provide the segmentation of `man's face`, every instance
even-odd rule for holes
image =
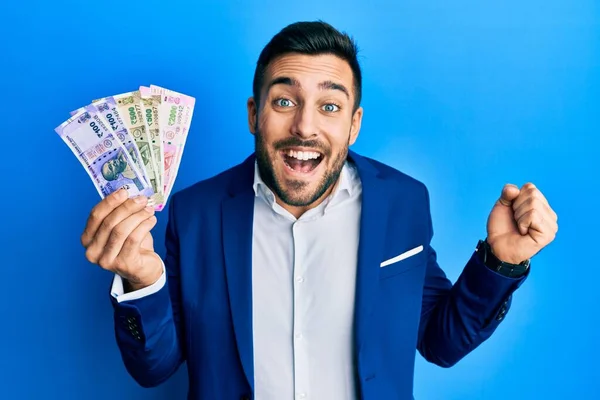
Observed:
[[[248,102],[248,109],[250,130],[255,136],[256,155],[261,177],[283,203],[295,207],[309,207],[327,196],[337,181],[347,155],[349,145],[353,144],[358,136],[362,115],[362,107],[353,113],[354,98],[353,73],[347,62],[333,55],[314,56],[295,54],[281,56],[271,62],[264,76],[259,105],[251,98]]]

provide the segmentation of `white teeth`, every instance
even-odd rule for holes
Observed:
[[[303,160],[316,159],[320,157],[320,154],[316,152],[304,151],[305,152],[299,151],[298,152],[291,150],[290,149],[287,153],[288,156],[291,157],[301,160]]]

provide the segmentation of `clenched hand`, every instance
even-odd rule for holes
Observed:
[[[509,184],[505,185],[500,197],[494,206],[489,216],[487,224],[488,241],[494,254],[501,260],[515,265],[532,257],[554,240],[558,229],[558,217],[540,190],[533,183],[528,183],[519,188]]]

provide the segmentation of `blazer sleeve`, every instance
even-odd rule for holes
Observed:
[[[124,364],[129,374],[143,387],[154,387],[165,381],[175,373],[184,360],[182,333],[181,327],[182,323],[179,275],[179,240],[177,234],[175,216],[175,205],[177,194],[170,199],[169,214],[169,219],[166,232],[166,256],[164,260],[167,276],[167,283],[155,293],[136,299],[119,302],[112,296],[110,296],[114,311],[114,323],[116,339]]]
[[[527,278],[529,271],[521,278],[508,278],[486,267],[474,251],[456,282],[453,286],[438,264],[435,250],[430,246],[433,233],[428,192],[425,188],[427,221],[429,228],[426,250],[428,259],[425,279],[417,347],[420,354],[428,361],[443,367],[451,367],[491,336],[504,318],[510,307],[513,293]]]

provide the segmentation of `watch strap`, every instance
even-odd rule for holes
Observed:
[[[505,262],[499,259],[493,253],[489,244],[487,240],[479,240],[476,251],[485,266],[494,271],[504,276],[512,278],[517,278],[523,276],[527,271],[530,264],[530,260],[527,260],[519,264],[513,264]]]

